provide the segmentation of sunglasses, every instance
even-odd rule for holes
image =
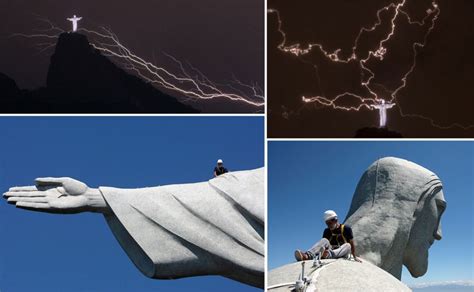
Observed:
[[[326,222],[327,224],[330,223],[335,222],[339,219],[336,218],[332,218],[334,219],[327,220]]]

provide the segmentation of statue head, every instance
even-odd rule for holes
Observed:
[[[352,225],[358,254],[363,258],[375,264],[400,279],[401,275],[402,265],[406,266],[412,276],[418,277],[426,274],[428,263],[428,250],[435,240],[440,240],[442,236],[441,231],[440,219],[446,207],[441,181],[434,173],[412,162],[402,159],[391,157],[386,157],[376,161],[365,171],[357,186],[345,224]]]

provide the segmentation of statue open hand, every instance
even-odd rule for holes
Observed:
[[[56,178],[46,177],[48,178],[37,178],[35,186],[12,187],[3,195],[10,204],[14,204],[19,208],[36,211],[52,213],[77,213],[87,211],[97,211],[94,206],[98,201],[102,200],[104,208],[106,204],[99,191],[95,189],[91,189],[84,183],[68,177]]]

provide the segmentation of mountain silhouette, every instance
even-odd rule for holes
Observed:
[[[86,36],[79,33],[62,33],[59,37],[49,65],[46,86],[35,90],[20,90],[14,80],[5,75],[0,73],[0,112],[7,113],[11,112],[20,113],[171,113],[194,113],[199,112],[192,107],[181,103],[175,98],[162,92],[143,80],[126,72],[111,61],[91,46]]]
[[[355,138],[403,138],[402,134],[398,132],[389,130],[387,127],[382,128],[372,127],[366,127],[358,130],[357,131],[354,137]]]

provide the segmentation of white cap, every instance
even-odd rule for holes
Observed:
[[[328,210],[324,212],[324,220],[325,222],[331,219],[336,218],[337,218],[337,213],[336,215],[335,211],[331,210]]]
[[[222,159],[218,159],[217,163],[220,164],[224,163],[223,162],[223,160]]]

